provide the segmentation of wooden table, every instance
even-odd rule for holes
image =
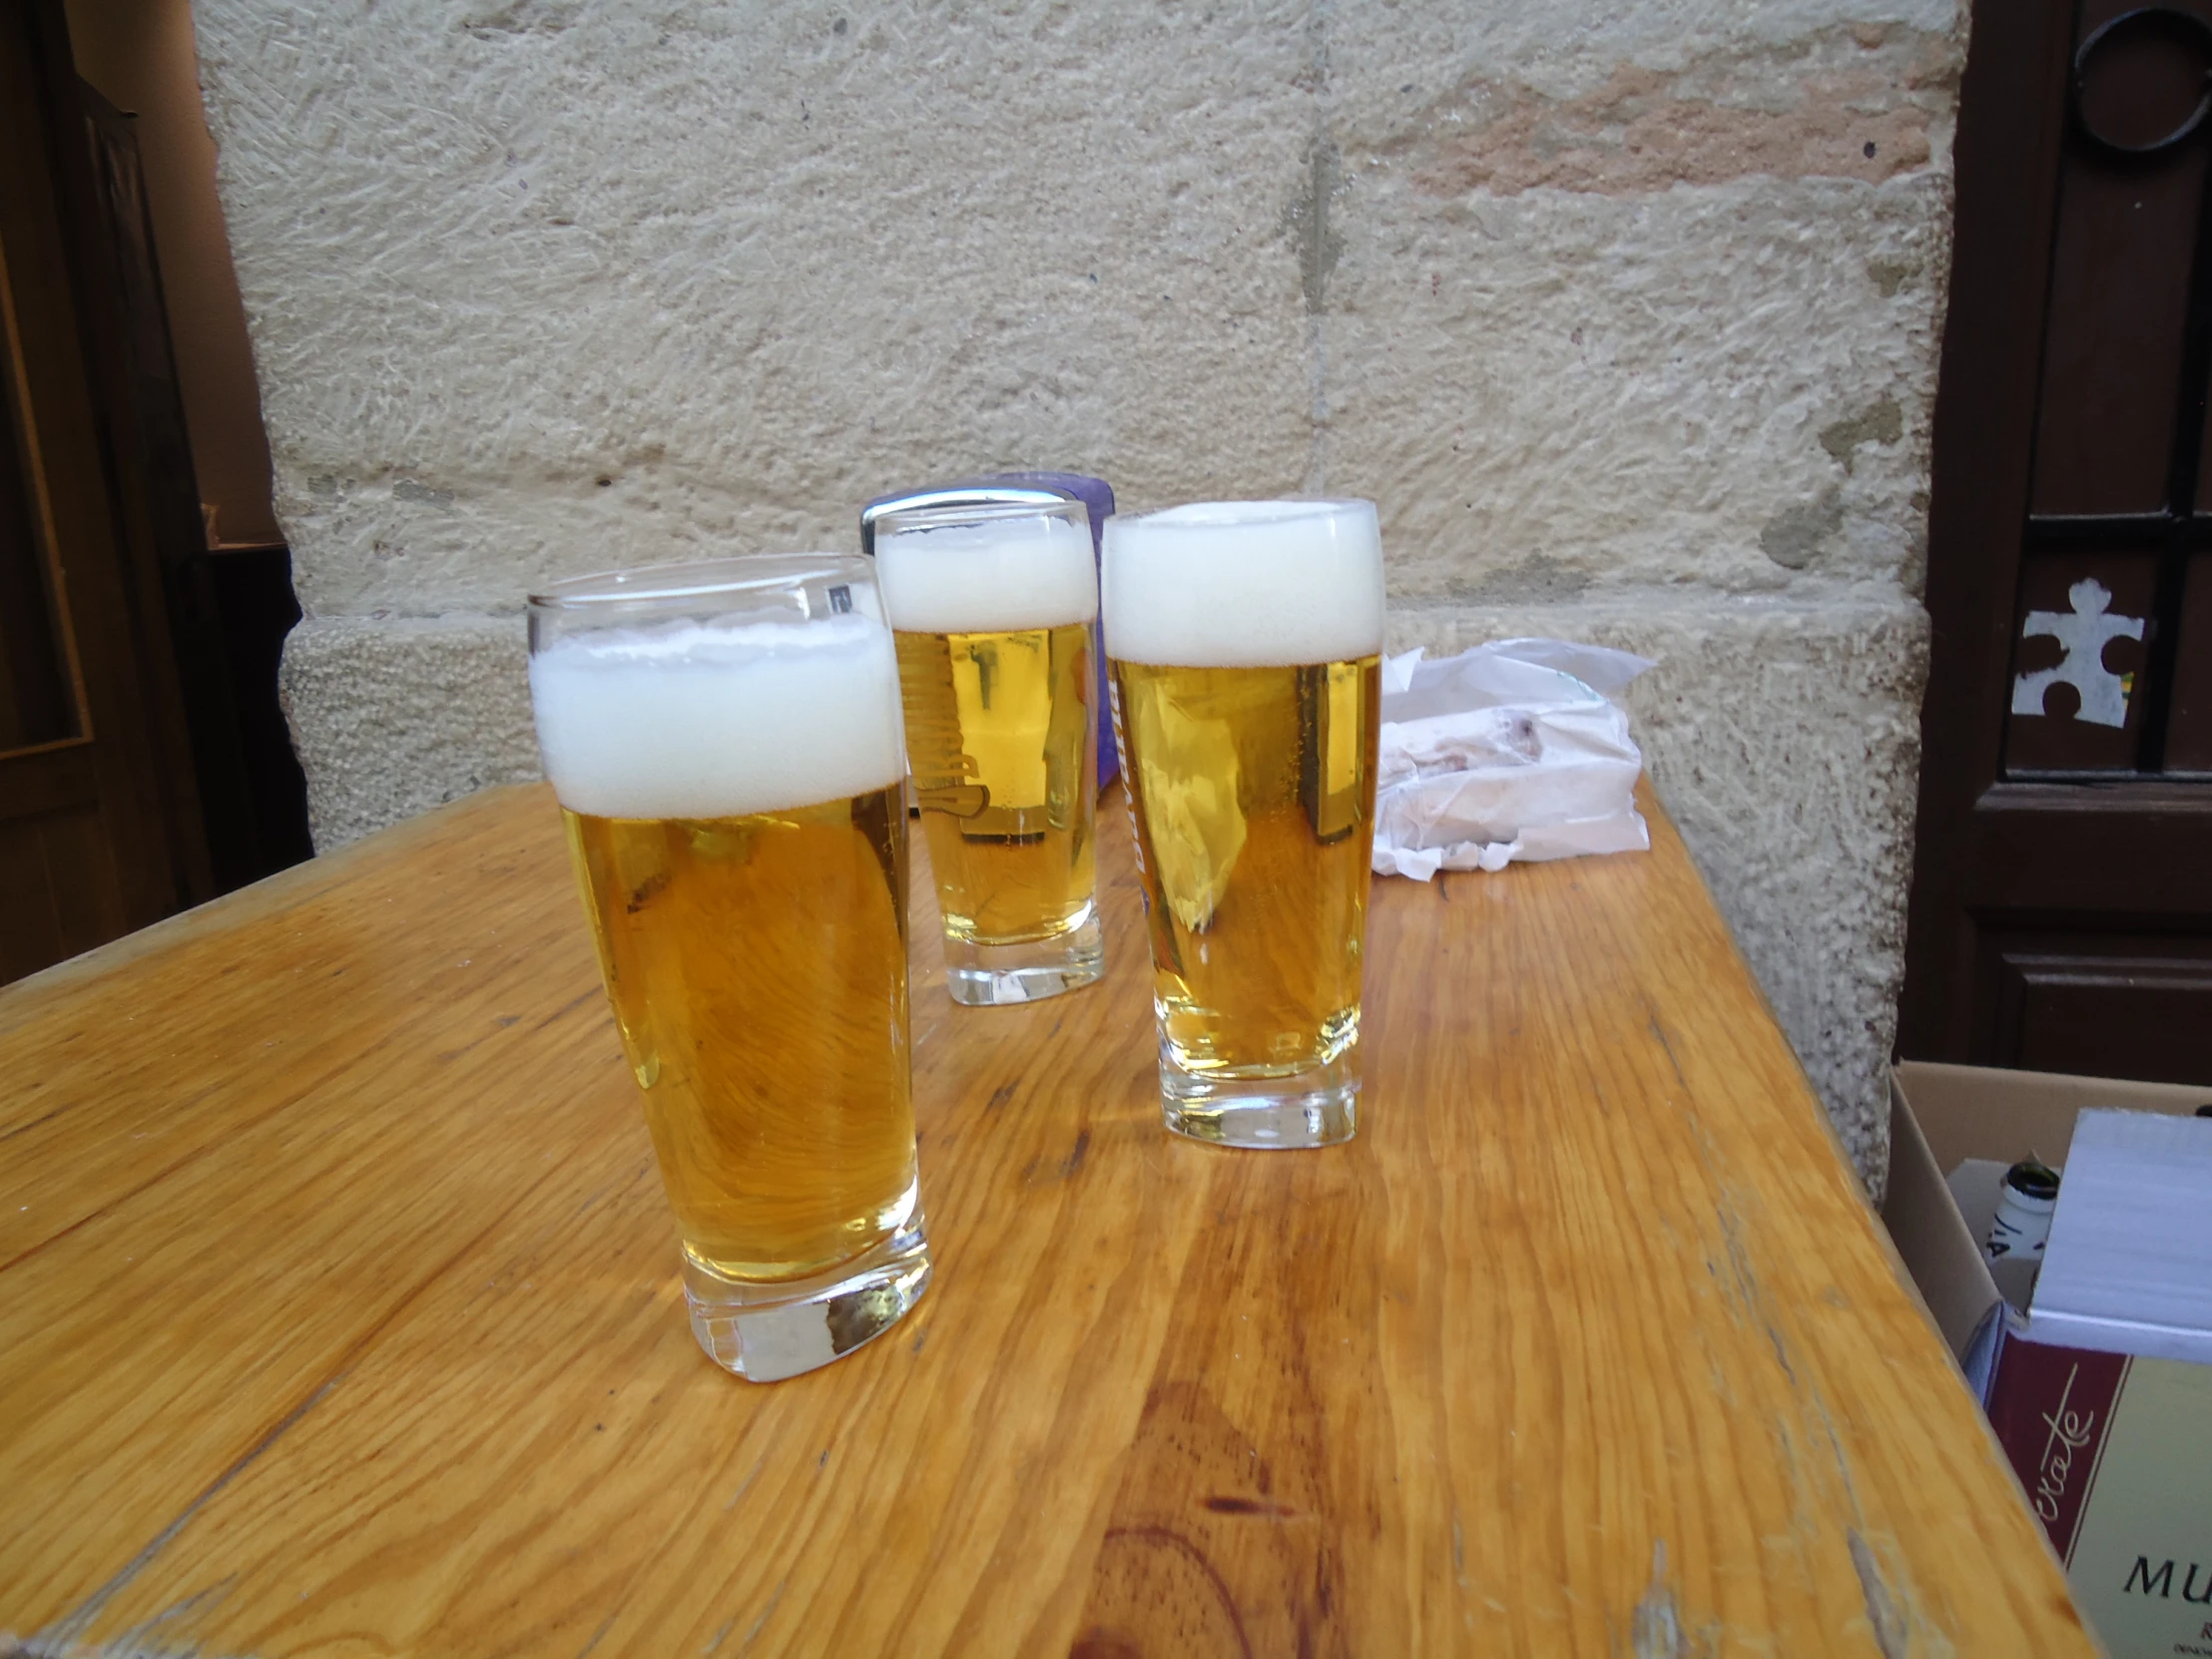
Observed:
[[[0,1625],[43,1653],[256,1655],[1245,1654],[2017,1655],[2091,1652],[2036,1526],[1843,1164],[1806,1084],[1669,826],[1655,815],[1653,852],[1376,886],[1361,1138],[1327,1153],[1232,1154],[1160,1130],[1143,936],[1123,806],[1101,811],[1108,982],[1030,1009],[956,1010],[946,998],[925,869],[917,871],[915,1037],[923,1187],[937,1278],[906,1325],[825,1372],[764,1388],[715,1370],[685,1328],[672,1232],[546,792],[528,787],[477,796],[0,993]]]

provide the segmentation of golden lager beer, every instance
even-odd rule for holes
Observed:
[[[849,799],[772,813],[708,819],[639,820],[563,813],[603,969],[689,1261],[717,1276],[742,1282],[799,1279],[854,1258],[894,1234],[915,1206],[914,1140],[904,1036],[907,1023],[904,914],[906,822],[895,784]],[[881,1040],[886,1024],[902,1034],[895,1045]]]
[[[1136,836],[1154,967],[1164,1106],[1170,1128],[1206,1139],[1256,1146],[1324,1145],[1355,1133],[1361,995],[1376,784],[1382,604],[1380,542],[1369,503],[1213,503],[1107,524],[1106,627],[1117,729]]]
[[[1195,1074],[1290,1075],[1326,1065],[1357,1041],[1369,862],[1380,684],[1379,657],[1285,668],[1196,668],[1117,663],[1113,671],[1124,733],[1138,758],[1130,793],[1139,830],[1163,1039],[1181,1069]]]
[[[1087,621],[1045,629],[939,634],[900,632],[896,637],[914,788],[948,937],[984,945],[1024,943],[1060,937],[1089,918],[1095,891],[1094,835],[1095,736],[1090,735],[1091,629]]]
[[[1096,577],[1086,510],[1080,502],[914,509],[886,514],[875,522],[874,545],[883,599],[895,636],[914,798],[927,841],[943,920],[948,988],[955,1000],[976,1005],[1028,1001],[1093,982],[1103,966],[1095,904],[1096,712],[1093,706],[1092,625],[1097,609]]]
[[[894,1323],[927,1282],[910,1092],[906,958],[906,834],[894,649],[862,561],[824,555],[801,559],[739,559],[581,580],[532,599],[532,691],[542,756],[560,802],[598,955],[678,1225],[694,1328],[710,1355],[737,1373],[763,1381],[812,1369]]]

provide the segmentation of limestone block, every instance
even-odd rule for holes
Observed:
[[[1330,317],[1330,478],[1383,503],[1394,589],[1403,595],[1480,602],[1570,598],[1609,587],[1692,583],[1736,593],[1819,596],[1837,579],[1918,587],[1924,557],[1928,427],[1935,386],[1934,314],[1928,282],[1886,284],[1888,273],[1935,263],[1946,185],[1927,172],[1880,186],[1840,180],[1753,180],[1632,199],[1549,190],[1436,204],[1389,168],[1358,174],[1343,216],[1360,224],[1335,279],[1343,309]]]
[[[532,578],[693,549],[849,545],[851,504],[890,486],[977,467],[1051,463],[1102,471],[1137,505],[1305,488],[1376,496],[1407,591],[1444,598],[1687,579],[1785,592],[1802,571],[1914,583],[1947,198],[1948,13],[1932,4],[1570,8],[1254,6],[1191,14],[1017,6],[990,17],[891,7],[868,20],[783,8],[392,4],[369,11],[206,0],[202,54],[303,602],[314,612],[500,610]]]
[[[280,673],[280,695],[307,784],[310,825],[317,851],[327,851],[384,827],[489,786],[540,778],[528,693],[525,632],[520,617],[461,616],[410,620],[325,619],[302,621],[288,637]]]
[[[1636,651],[1659,664],[1633,684],[1627,700],[1649,774],[1856,1164],[1877,1189],[1889,1163],[1887,1073],[1903,976],[1906,901],[1912,860],[1920,740],[1917,710],[1926,675],[1928,621],[1920,606],[1899,593],[1886,600],[1852,594],[1815,607],[1747,598],[1683,606],[1676,595],[1652,594],[1564,606],[1393,606],[1387,623],[1392,651],[1423,644],[1436,657],[1491,639],[1528,635],[1575,639]]]
[[[1304,316],[1279,218],[1302,170],[1308,128],[1296,7],[1247,7],[1159,32],[1137,8],[1012,7],[1006,14],[896,8],[477,6],[398,0],[371,9],[209,0],[199,10],[203,70],[303,601],[314,611],[488,609],[511,603],[522,573],[608,562],[583,548],[623,522],[638,540],[744,547],[849,544],[861,499],[949,472],[1049,462],[1134,481],[1155,501],[1296,488],[1309,451]]]
[[[1623,65],[1670,75],[1691,71],[1710,76],[1735,64],[1747,67],[1745,101],[1781,107],[1792,101],[1787,79],[1767,66],[1831,71],[1839,35],[1864,52],[1903,40],[1936,44],[1935,59],[1955,69],[1965,19],[1955,0],[1554,0],[1539,7],[1512,0],[1473,0],[1463,4],[1382,4],[1334,8],[1326,33],[1334,88],[1349,111],[1358,114],[1362,97],[1374,100],[1370,108],[1403,108],[1405,99],[1427,100],[1485,83],[1513,82],[1546,99],[1585,97],[1616,77]]]
[[[1553,8],[1374,7],[1333,14],[1305,217],[1315,380],[1316,458],[1308,482],[1381,501],[1399,593],[1480,601],[1563,598],[1611,584],[1700,583],[1729,591],[1820,594],[1837,577],[1918,591],[1925,554],[1927,440],[1947,257],[1948,151],[1959,42],[1946,8],[1914,7],[1906,19],[1848,7],[1609,8],[1600,16],[1561,19]]]
[[[1348,153],[1417,131],[1430,155],[1502,195],[1541,184],[1564,189],[1629,195],[1752,175],[1884,179],[1925,164],[1946,149],[1965,37],[1966,12],[1952,0],[1703,0],[1578,1],[1533,8],[1508,0],[1472,5],[1382,5],[1343,8],[1330,15],[1325,34],[1331,111]]]

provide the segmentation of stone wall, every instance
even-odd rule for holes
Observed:
[[[1160,4],[540,0],[199,0],[202,65],[303,607],[283,679],[320,845],[333,845],[473,788],[533,775],[518,598],[543,576],[695,551],[853,545],[856,504],[880,490],[981,468],[1056,465],[1104,474],[1130,509],[1223,495],[1362,493],[1382,504],[1397,645],[1453,646],[1512,630],[1594,638],[1659,658],[1633,698],[1654,778],[1855,1156],[1879,1179],[1915,793],[1929,420],[1947,251],[1949,139],[1964,22],[1944,0],[1388,0]]]

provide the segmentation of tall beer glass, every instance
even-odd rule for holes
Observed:
[[[739,558],[640,569],[562,582],[529,599],[531,690],[544,769],[556,792],[604,976],[676,1217],[692,1328],[705,1352],[738,1376],[770,1382],[822,1366],[895,1324],[929,1279],[911,1108],[905,926],[907,883],[902,748],[893,645],[866,560],[822,554]]]
[[[1356,1132],[1363,953],[1375,806],[1383,586],[1377,516],[1371,502],[1289,502],[1197,504],[1105,525],[1104,620],[1115,723],[1136,833],[1152,951],[1164,1113],[1169,1129],[1203,1140],[1246,1147],[1310,1147],[1345,1141]]]
[[[874,522],[874,551],[883,600],[895,634],[911,774],[943,918],[948,991],[957,1003],[984,1005],[1031,1001],[1092,983],[1102,973],[1102,936],[1095,903],[1096,720],[1091,644],[1099,594],[1087,510],[1080,501],[912,509],[885,514]]]

